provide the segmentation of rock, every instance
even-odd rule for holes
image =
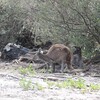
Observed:
[[[21,46],[22,45],[17,45],[13,43],[8,43],[3,49],[1,53],[1,59],[6,60],[12,60],[20,58],[18,57],[25,54],[29,52],[29,49]]]

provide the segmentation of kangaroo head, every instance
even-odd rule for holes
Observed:
[[[43,51],[40,47],[37,52],[36,50],[36,53],[33,58],[35,62],[36,61],[40,59],[39,58],[43,53]]]

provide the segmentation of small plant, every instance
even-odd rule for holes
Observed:
[[[35,75],[36,73],[36,72],[33,68],[31,64],[30,64],[27,69],[30,74]]]
[[[36,82],[36,86],[38,90],[43,90],[45,88],[43,86],[37,83]]]
[[[33,85],[31,80],[27,80],[24,78],[20,80],[19,85],[26,91],[30,89],[34,90],[33,89],[35,88],[39,90],[43,90],[45,88],[43,86],[38,83],[34,83]]]
[[[86,85],[84,80],[82,79],[75,80],[71,79],[68,79],[67,82],[70,87],[74,87],[77,88],[82,89],[86,88]]]
[[[57,82],[56,85],[58,88],[67,88],[69,86],[67,81],[62,81],[64,82]]]
[[[31,81],[29,79],[29,81],[23,78],[24,79],[21,79],[19,84],[20,84],[21,87],[25,90],[34,89],[34,86],[33,86]]]
[[[50,81],[46,80],[46,84],[47,83],[49,88],[53,88],[51,87],[56,86],[56,82],[52,81]]]
[[[49,72],[47,73],[52,73],[52,69],[50,68],[47,69],[47,67],[45,67],[39,71],[42,73],[44,73]]]
[[[75,80],[74,80],[70,78],[67,80],[66,80],[68,84],[68,87],[75,87]]]
[[[82,79],[77,79],[79,80],[75,81],[75,87],[81,89],[85,89],[86,87],[85,81]]]
[[[58,81],[54,82],[56,81],[50,81],[48,80],[44,81],[48,84],[48,88],[50,88],[50,89],[55,87],[60,88],[74,88],[81,89],[81,93],[83,93],[96,90],[100,90],[100,84],[91,84],[87,86],[85,83],[85,80],[81,79],[79,79],[75,80],[70,78],[64,81]],[[32,84],[32,81],[28,80],[27,80],[23,78],[24,79],[21,79],[19,84],[20,84],[21,87],[25,90],[26,90],[32,89],[37,88],[35,89],[42,90],[46,88],[41,85],[42,84],[36,83]]]
[[[27,69],[22,67],[19,67],[19,72],[24,75],[28,74],[27,73]]]
[[[82,89],[86,89],[86,85],[84,80],[82,79],[74,80],[70,78],[70,79],[63,81],[54,82],[52,81],[47,81],[47,83],[49,87],[50,88],[56,86],[54,87],[63,88],[75,88]]]
[[[90,86],[89,86],[91,91],[96,90],[100,90],[100,84],[90,84]]]
[[[19,68],[19,72],[24,75],[35,75],[36,73],[31,64],[26,68],[20,67]]]

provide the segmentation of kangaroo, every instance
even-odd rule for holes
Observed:
[[[82,52],[81,47],[75,46],[74,45],[75,49],[73,53],[72,64],[72,65],[76,67],[81,68],[83,67],[83,65]]]
[[[61,72],[64,72],[64,67],[66,63],[69,69],[73,69],[71,62],[71,59],[72,55],[70,49],[66,46],[62,44],[55,44],[53,45],[49,48],[49,49],[46,54],[41,53],[41,49],[39,49],[36,55],[38,56],[38,58],[50,64],[50,66],[51,64],[53,68],[53,72],[55,72],[55,65],[56,63],[60,65],[61,67]]]

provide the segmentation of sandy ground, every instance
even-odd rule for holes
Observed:
[[[82,90],[76,89],[68,89],[62,88],[64,89],[52,88],[53,89],[46,88],[42,90],[36,90],[38,89],[30,90],[26,90],[28,91],[23,90],[23,89],[19,84],[19,79],[16,78],[20,78],[20,75],[16,69],[15,71],[15,66],[17,70],[18,65],[14,64],[6,63],[0,63],[0,100],[100,100],[100,90],[98,91],[89,92],[85,92],[84,94],[80,91]],[[92,83],[96,83],[100,84],[100,78],[98,77],[93,77],[89,75],[83,76],[83,74],[79,76],[79,75],[74,76],[72,75],[67,74],[63,74],[63,79],[68,77],[72,77],[76,78],[79,77],[83,78],[86,82],[86,84]],[[45,75],[43,74],[38,73],[38,78],[33,77],[29,78],[32,79],[34,81],[38,81],[44,84],[45,83],[42,78],[41,80],[39,77],[40,76]],[[45,72],[46,77],[51,75],[52,74],[46,74]],[[57,75],[52,75],[54,76],[55,76]],[[60,73],[59,74],[60,76]]]

